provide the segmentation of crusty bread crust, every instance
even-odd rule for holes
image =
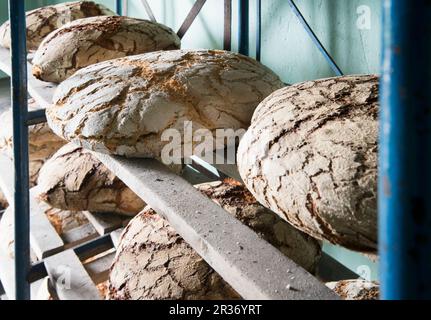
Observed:
[[[259,105],[253,117],[252,124],[240,143],[237,156],[239,171],[246,185],[260,203],[271,209],[299,229],[319,239],[323,239],[355,250],[366,251],[375,251],[377,247],[377,159],[378,115],[378,77],[372,75],[331,78],[302,83],[276,91]]]
[[[39,8],[30,11],[26,13],[27,39],[27,49],[35,52],[45,37],[53,31],[74,20],[93,16],[112,15],[116,14],[101,4],[97,4],[92,1],[73,1]],[[11,47],[10,26],[9,20],[7,21],[0,26],[0,45],[7,48]]]

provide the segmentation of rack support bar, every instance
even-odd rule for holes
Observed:
[[[122,15],[123,8],[123,4],[122,0],[116,0],[116,12],[118,15]]]
[[[316,46],[322,54],[329,64],[331,68],[335,73],[337,76],[341,76],[344,74],[326,49],[320,41],[306,20],[296,5],[293,0],[288,0],[288,3],[307,33],[308,33],[311,39]]]
[[[14,184],[15,230],[15,272],[16,300],[30,300],[30,285],[27,280],[27,276],[30,269],[30,232],[29,209],[29,181],[28,148],[27,109],[27,71],[26,48],[26,28],[24,0],[9,0],[9,15],[11,30],[11,53],[12,65],[11,84],[13,123],[14,167]]]
[[[238,22],[238,39],[239,47],[238,52],[244,55],[249,55],[249,0],[239,0],[238,7],[238,13],[239,17]]]
[[[431,106],[431,6],[429,0],[419,0],[414,2],[407,0],[384,0],[383,37],[383,73],[381,81],[380,149],[379,162],[380,173],[379,180],[379,246],[381,261],[380,273],[383,299],[431,299],[431,184]]]

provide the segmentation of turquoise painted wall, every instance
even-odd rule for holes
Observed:
[[[375,73],[379,71],[380,53],[380,26],[381,0],[296,0],[297,4],[323,43],[346,74]],[[263,39],[262,62],[270,67],[282,77],[285,82],[292,83],[334,75],[326,62],[312,43],[291,11],[286,0],[262,0],[263,6]],[[201,13],[183,40],[183,48],[222,48],[223,12],[223,0],[208,0]],[[194,0],[148,0],[158,20],[177,30],[194,2]],[[140,0],[128,0],[128,14],[134,17],[147,18]],[[254,13],[255,0],[250,0],[251,16],[251,48],[254,48],[254,28],[255,24]],[[56,0],[27,0],[28,7],[35,7],[41,4],[49,4],[63,2]],[[5,0],[1,0],[0,21],[6,20]],[[100,0],[96,2],[102,3],[114,10],[115,0]],[[237,1],[234,0],[234,27],[233,34],[236,35]],[[369,25],[364,19],[369,11],[370,17]],[[358,28],[358,23],[367,28],[363,29]]]
[[[297,4],[319,37],[345,73],[351,74],[364,73],[375,73],[379,71],[380,55],[380,23],[381,3],[377,0],[296,0]],[[280,75],[284,81],[291,83],[329,76],[333,74],[326,62],[311,41],[293,14],[286,0],[263,0],[263,39],[262,62],[270,67]],[[215,48],[222,48],[223,0],[208,0],[202,12],[183,40],[183,47],[188,48],[210,47]],[[195,0],[150,0],[149,2],[155,13],[156,18],[177,30]],[[147,17],[139,0],[128,0],[129,15],[137,17]],[[253,30],[255,25],[254,12],[255,0],[250,0],[251,14],[251,48],[254,48],[255,39]],[[364,19],[369,11],[369,25]],[[236,5],[234,6],[234,19],[237,15]],[[232,33],[236,36],[236,27]],[[236,18],[233,25],[236,26]]]
[[[344,72],[348,74],[373,73],[379,72],[380,54],[380,28],[381,0],[296,0],[296,3],[318,36]],[[262,0],[263,8],[263,33],[262,62],[270,67],[282,77],[284,81],[290,83],[331,76],[334,74],[292,13],[286,0]],[[183,48],[222,48],[223,20],[223,0],[208,0],[202,11],[183,40]],[[158,21],[164,23],[177,31],[195,0],[148,0]],[[368,270],[372,279],[377,279],[377,265],[359,254],[337,247],[325,244],[325,250],[355,271]],[[147,18],[140,0],[128,0],[128,16]],[[254,16],[255,0],[250,0],[251,15],[250,28],[250,35],[251,48],[254,48],[255,39],[254,34],[255,21]],[[26,0],[29,9],[39,6],[63,2],[44,0]],[[7,0],[0,0],[0,23],[7,19]],[[234,5],[233,12],[234,22],[233,35],[236,35],[237,1],[233,0]],[[102,3],[115,10],[115,0],[100,0],[96,2]],[[233,49],[237,49],[235,43]]]

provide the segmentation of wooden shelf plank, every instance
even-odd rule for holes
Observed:
[[[56,293],[60,300],[100,300],[100,296],[98,291],[92,280],[79,259],[72,249],[70,249],[49,257],[44,260],[46,269]]]
[[[13,204],[14,194],[14,177],[13,162],[4,152],[0,152],[0,188],[9,204]]]
[[[36,199],[37,187],[30,189],[30,236],[31,246],[38,258],[41,259],[54,254],[64,249],[64,242],[46,216],[45,211],[48,207],[47,205],[37,200]]]
[[[94,283],[98,284],[102,282],[107,280],[109,276],[109,270],[115,256],[115,252],[110,252],[92,261],[84,264],[84,267],[92,279]]]
[[[65,248],[67,248],[78,245],[78,244],[86,242],[99,236],[99,234],[91,223],[87,223],[87,224],[80,226],[68,231],[64,232],[61,236],[65,244]]]
[[[14,251],[14,233],[13,212],[9,209],[2,218],[0,222],[0,279],[5,291],[8,298],[15,298],[15,283],[14,276],[15,272]],[[37,298],[37,293],[41,284],[39,280],[31,284],[31,296],[33,300],[36,296]],[[32,261],[34,264],[35,258],[32,252]]]
[[[104,235],[110,232],[123,226],[123,219],[119,216],[114,214],[104,213],[92,213],[87,211],[83,213],[100,235]]]
[[[64,243],[46,216],[43,208],[43,204],[36,200],[35,197],[36,189],[30,189],[30,236],[31,246],[37,257],[40,259],[55,253],[63,249]],[[13,168],[13,163],[11,159],[0,153],[0,186],[11,207],[13,206],[13,187],[14,183]]]
[[[111,231],[111,236],[112,242],[115,248],[117,248],[120,240],[121,235],[124,229],[125,228],[122,228],[115,230],[112,232]]]

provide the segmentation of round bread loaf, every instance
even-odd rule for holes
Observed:
[[[240,143],[237,156],[239,171],[246,185],[260,203],[271,209],[299,229],[319,239],[324,239],[351,249],[363,251],[375,251],[377,247],[377,166],[378,106],[378,77],[372,75],[331,78],[302,83],[276,91],[259,105],[254,114],[252,124]]]
[[[51,33],[40,45],[34,56],[32,73],[35,77],[42,80],[52,82],[61,82],[81,68],[100,62],[121,57],[162,50],[179,49],[181,41],[174,31],[164,25],[154,22],[121,16],[99,16],[76,20]]]
[[[32,51],[37,50],[42,41],[47,35],[53,31],[74,20],[93,16],[112,15],[116,14],[101,4],[97,4],[92,1],[76,1],[74,2],[68,2],[50,6],[41,7],[26,13],[27,39],[27,50]],[[0,26],[0,45],[7,48],[11,47],[10,26],[9,20],[7,21]]]
[[[175,231],[166,220],[155,214],[152,210],[148,208],[132,219],[123,233],[110,272],[108,293],[107,298],[111,300],[175,300],[182,299],[186,300],[209,299],[239,299],[240,297]]]
[[[54,104],[47,109],[48,124],[58,135],[95,151],[132,157],[144,157],[159,158],[167,141],[162,141],[162,134],[168,129],[176,129],[183,137],[185,121],[192,121],[193,133],[202,128],[211,130],[227,128],[235,130],[248,127],[254,110],[258,103],[275,90],[280,88],[284,85],[273,72],[253,59],[231,52],[207,50],[174,50],[150,53],[107,61],[80,70],[71,77],[59,85],[54,97]]]
[[[56,152],[43,166],[40,172],[38,182],[38,198],[52,206],[63,210],[100,212],[115,213],[131,216],[136,214],[144,208],[145,203],[119,179],[100,162],[91,152],[73,144],[69,143]]]
[[[29,126],[29,161],[43,162],[48,158],[67,142],[52,132],[47,123],[38,124]],[[13,154],[13,132],[12,111],[8,110],[0,114],[0,149],[4,149],[11,158]],[[32,111],[41,109],[34,99],[28,99],[28,110]],[[29,170],[34,172],[39,170]],[[35,164],[35,168],[39,165]]]
[[[379,284],[375,282],[358,279],[353,280],[344,280],[333,282],[326,283],[327,286],[338,294],[342,299],[349,300],[379,300]]]
[[[238,299],[238,295],[170,226],[168,222],[156,214],[149,207],[131,220],[121,237],[116,256],[112,265],[110,275],[110,284],[108,298],[113,299]],[[320,243],[310,237],[295,229],[258,203],[242,184],[230,180],[222,182],[204,183],[195,187],[240,220],[296,262],[309,270],[314,270],[321,253]]]

